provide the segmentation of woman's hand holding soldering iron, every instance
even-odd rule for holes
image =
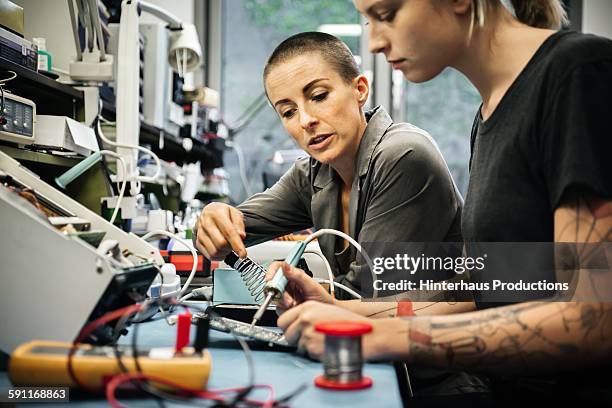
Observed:
[[[246,258],[247,252],[243,240],[246,236],[243,214],[237,209],[227,204],[214,202],[205,206],[198,220],[197,229],[197,237],[196,246],[209,260],[223,260],[232,250],[241,258]]]
[[[288,281],[285,291],[280,300],[276,301],[277,307],[277,311],[280,315],[287,310],[302,303],[311,300],[331,304],[336,304],[336,300],[318,283],[316,282],[301,269],[293,267],[285,262],[276,261],[270,264],[267,271],[265,280],[271,281],[276,271],[281,267],[285,276]]]
[[[331,321],[365,321],[373,326],[373,331],[363,337],[363,355],[365,360],[379,360],[389,358],[390,344],[396,344],[400,350],[408,350],[407,344],[408,322],[398,319],[383,318],[373,319],[365,317],[342,307],[344,302],[338,301],[333,297],[303,271],[284,262],[273,262],[268,268],[266,280],[272,279],[276,270],[281,266],[288,283],[282,297],[277,303],[277,311],[281,314],[277,322],[279,327],[284,330],[286,338],[290,344],[297,345],[299,350],[308,354],[311,358],[320,359],[324,350],[324,335],[315,331],[316,323]],[[393,339],[390,342],[390,332]]]

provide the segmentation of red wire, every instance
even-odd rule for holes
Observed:
[[[112,378],[107,385],[106,390],[106,396],[110,404],[114,407],[125,407],[116,400],[114,395],[117,387],[123,383],[135,379],[148,380],[164,384],[191,394],[200,398],[212,399],[219,401],[224,399],[218,394],[222,393],[237,392],[243,391],[245,387],[238,387],[207,391],[196,389],[192,389],[162,378],[137,372],[120,374]],[[108,322],[139,311],[144,308],[144,304],[131,305],[109,312],[97,319],[87,324],[81,331],[75,340],[68,356],[68,369],[70,376],[75,383],[82,388],[94,393],[98,391],[81,383],[77,378],[72,365],[72,358],[76,350],[77,344],[86,339],[89,334],[98,327]],[[269,398],[265,401],[245,399],[245,402],[260,405],[264,408],[272,408],[274,404],[275,393],[273,387],[267,384],[253,385],[253,388],[264,388],[269,390]]]
[[[222,402],[223,398],[219,394],[242,391],[245,387],[237,387],[206,391],[198,389],[189,388],[169,380],[155,376],[137,372],[129,373],[120,374],[114,377],[108,382],[106,390],[106,397],[109,403],[116,408],[124,408],[125,406],[119,403],[115,397],[116,389],[122,384],[134,380],[145,380],[162,384],[178,389],[200,398],[210,399]],[[254,388],[265,388],[269,390],[269,398],[265,401],[246,399],[244,401],[253,404],[260,405],[264,408],[273,408],[275,394],[272,386],[266,384],[264,385],[255,385]]]
[[[145,306],[142,304],[135,304],[118,309],[107,313],[95,320],[89,323],[82,329],[77,337],[74,341],[68,355],[68,362],[67,366],[68,372],[72,380],[80,387],[92,393],[96,393],[98,390],[92,388],[80,382],[76,376],[72,362],[73,356],[77,349],[77,344],[84,340],[94,329],[110,321],[117,319],[121,317],[141,310]]]

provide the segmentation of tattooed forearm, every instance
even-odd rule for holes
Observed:
[[[374,318],[384,318],[397,317],[398,302],[407,300],[406,297],[398,296],[394,296],[381,301],[366,302],[358,300],[341,301],[340,305],[344,308],[365,317]],[[438,301],[440,302],[412,302],[412,310],[418,315],[434,315],[463,313],[475,310],[474,302]]]
[[[583,366],[612,363],[612,307],[611,296],[593,296],[584,301],[560,302],[529,302],[475,312],[444,316],[421,316],[406,320],[405,338],[408,344],[407,360],[412,363],[448,368],[508,374],[516,373],[531,374],[550,371],[569,370]],[[554,236],[556,242],[575,243],[578,255],[576,261],[556,263],[567,267],[578,268],[579,276],[588,276],[583,268],[592,265],[594,260],[609,259],[609,243],[612,239],[612,200],[606,200],[583,193],[571,193],[566,196],[554,214]],[[605,266],[596,283],[592,284],[594,294],[612,287],[609,281],[603,284],[600,278],[606,275]],[[599,262],[593,270],[602,271]]]
[[[386,317],[394,317],[396,316],[397,304],[393,304],[393,306],[384,308],[385,309],[375,311],[370,313],[365,316],[367,317],[375,318]]]
[[[567,193],[559,208],[555,212],[555,242],[574,242],[578,243],[597,242],[604,242],[612,240],[612,201],[599,198],[587,193],[579,192],[573,192]]]
[[[612,302],[596,301],[602,297],[591,301],[577,302],[531,302],[460,315],[412,319],[409,324],[410,359],[414,362],[449,367],[504,373],[546,371],[557,369],[569,369],[580,365],[607,362],[612,360]],[[593,258],[598,243],[606,243],[612,239],[612,201],[599,198],[583,192],[571,192],[565,196],[561,205],[555,212],[555,242],[575,243],[586,251],[579,251],[576,266],[588,264]]]
[[[560,365],[565,369],[612,358],[612,344],[607,340],[612,334],[612,305],[599,302],[565,303],[547,303],[532,302],[455,316],[443,316],[428,318],[416,318],[411,320],[408,335],[410,346],[409,361],[444,367],[491,372],[517,373],[557,370]]]

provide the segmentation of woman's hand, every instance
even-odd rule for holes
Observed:
[[[205,206],[198,220],[196,246],[209,260],[222,260],[233,250],[241,258],[247,257],[247,252],[243,240],[246,236],[243,215],[238,209],[223,203],[214,202]]]
[[[278,268],[282,268],[284,274],[288,281],[285,291],[280,300],[277,301],[277,311],[280,315],[287,310],[309,300],[332,304],[336,302],[334,298],[319,284],[316,282],[301,269],[293,267],[285,262],[274,262],[269,265],[266,276],[267,281],[272,279]]]
[[[362,352],[365,360],[374,360],[391,359],[408,351],[409,342],[408,335],[408,321],[400,319],[370,319],[354,313],[337,306],[312,301],[308,301],[289,310],[280,316],[277,323],[284,330],[286,338],[290,344],[297,345],[299,351],[305,352],[312,358],[320,360],[323,356],[325,335],[315,330],[315,325],[322,322],[337,321],[346,321],[365,322],[372,325],[373,331],[363,337]]]

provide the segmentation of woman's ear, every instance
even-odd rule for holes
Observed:
[[[362,75],[357,76],[353,81],[358,102],[361,108],[364,106],[368,98],[369,94],[369,81],[365,75],[361,74]]]
[[[465,14],[470,11],[473,1],[471,0],[453,0],[452,3],[453,11],[457,14],[461,15]]]

